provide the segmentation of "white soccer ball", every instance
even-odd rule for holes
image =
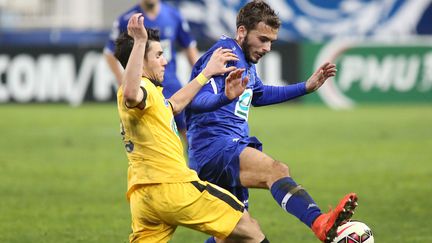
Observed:
[[[373,234],[370,228],[365,224],[359,221],[352,220],[338,227],[337,232],[337,237],[331,242],[334,243],[374,243],[374,239]]]

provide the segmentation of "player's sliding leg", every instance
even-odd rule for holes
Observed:
[[[259,243],[269,243],[268,239],[262,233],[258,223],[255,219],[253,219],[247,211],[244,211],[244,214],[238,223],[233,231],[227,238],[223,239],[219,239],[213,236],[207,239],[204,243],[227,243],[234,242],[232,243],[239,242],[256,242],[256,239],[262,239]]]
[[[296,217],[306,225],[311,228],[322,242],[328,238],[334,238],[333,234],[337,227],[344,221],[350,218],[356,205],[357,198],[355,194],[348,194],[339,204],[335,209],[326,214],[322,214],[320,209],[304,188],[299,185],[291,178],[288,166],[280,162],[273,159],[259,150],[248,147],[240,153],[240,181],[243,186],[250,188],[265,188],[270,189],[271,193],[276,201],[283,209]]]
[[[214,238],[216,243],[223,243],[252,242],[256,242],[258,238],[260,243],[267,243],[269,242],[262,232],[257,221],[251,217],[249,213],[245,210],[242,217],[232,232],[227,238],[223,239]]]
[[[236,197],[226,190],[216,185],[203,181],[191,181],[193,182],[175,183],[162,183],[161,185],[149,186],[147,190],[153,190],[147,195],[152,195],[157,194],[159,200],[140,200],[149,204],[150,212],[142,211],[148,214],[157,212],[160,221],[165,222],[174,228],[178,225],[184,226],[217,237],[216,242],[265,242],[265,237],[260,228],[257,221],[251,218],[249,214],[245,209],[243,204]],[[141,215],[142,219],[146,219],[149,217],[145,215]],[[145,242],[157,242],[155,241],[142,241]]]

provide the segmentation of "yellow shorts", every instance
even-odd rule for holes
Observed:
[[[168,242],[171,238],[175,230],[178,225],[184,226],[193,229],[221,238],[226,238],[233,230],[243,214],[244,205],[229,192],[211,183],[200,181],[193,182],[171,183],[143,185],[132,192],[130,199],[130,203],[132,222],[132,233],[129,238],[130,242],[136,243],[141,242],[151,243],[152,242]]]

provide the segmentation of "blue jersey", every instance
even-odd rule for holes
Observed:
[[[201,57],[194,66],[192,70],[191,79],[197,76],[204,68],[212,55],[214,50],[220,47],[231,49],[233,53],[237,55],[239,61],[228,62],[226,66],[235,66],[239,68],[245,69],[244,73],[249,79],[246,89],[239,97],[231,101],[224,95],[225,83],[225,79],[228,74],[213,77],[200,91],[194,98],[191,103],[186,109],[186,118],[190,151],[197,152],[204,148],[207,145],[212,143],[211,140],[223,136],[228,136],[234,139],[248,138],[249,134],[248,121],[249,109],[251,105],[256,106],[261,106],[274,104],[286,101],[306,94],[306,84],[305,82],[279,87],[264,85],[260,78],[258,77],[255,64],[248,62],[241,48],[234,39],[223,36],[223,37]],[[208,153],[204,151],[200,152]]]
[[[144,16],[144,25],[149,28],[159,29],[160,33],[161,44],[164,52],[164,57],[167,59],[168,63],[165,70],[164,83],[163,82],[165,89],[170,89],[171,84],[175,85],[174,92],[180,88],[178,79],[176,75],[176,63],[175,58],[176,52],[174,47],[176,43],[182,47],[186,48],[196,43],[189,31],[188,23],[183,19],[178,10],[171,6],[161,2],[159,15],[154,19],[149,19],[139,4],[135,6],[123,14],[114,22],[109,41],[107,43],[104,51],[114,53],[115,49],[115,42],[120,33],[127,31],[127,25],[131,16],[136,13],[142,13]]]
[[[209,60],[214,50],[220,47],[231,49],[239,57],[239,61],[227,63],[227,65],[245,69],[244,74],[250,78],[246,89],[240,97],[230,101],[226,97],[224,93],[226,75],[216,76],[211,79],[209,83],[205,85],[186,109],[186,120],[187,124],[189,149],[193,152],[202,152],[207,156],[211,156],[206,148],[216,138],[222,136],[228,136],[234,139],[249,137],[248,118],[250,106],[256,98],[261,97],[263,93],[263,84],[257,74],[255,65],[247,62],[241,48],[233,39],[224,36],[201,57],[194,66],[191,75],[191,79],[197,76],[203,69]],[[207,96],[219,96],[221,104],[225,104],[215,110],[207,111],[206,107],[195,107],[194,103],[201,99],[200,98]],[[197,104],[197,106],[201,106],[203,104]]]
[[[234,66],[245,69],[244,73],[249,79],[246,89],[237,99],[229,100],[225,95],[225,80],[228,74],[213,77],[198,93],[186,109],[186,116],[188,144],[189,166],[196,171],[201,179],[209,181],[223,187],[231,192],[248,206],[248,190],[240,184],[240,172],[239,157],[244,148],[249,147],[261,150],[263,145],[254,137],[249,137],[248,119],[250,106],[261,106],[274,104],[286,101],[306,94],[306,82],[279,87],[264,85],[257,74],[255,65],[246,61],[244,53],[235,40],[224,36],[203,55],[193,67],[191,79],[197,76],[206,65],[215,49],[221,47],[230,49],[238,56],[239,60],[227,63],[227,66]]]

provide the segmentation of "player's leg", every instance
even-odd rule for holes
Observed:
[[[252,218],[248,212],[244,210],[244,214],[238,223],[233,231],[227,238],[223,239],[219,239],[215,237],[211,237],[204,243],[226,243],[247,242],[254,242],[267,243],[269,242],[261,232],[258,224],[256,220]],[[256,239],[263,239],[259,241]],[[256,236],[253,235],[256,234]]]
[[[222,240],[229,242],[260,242],[266,238],[261,231],[257,222],[251,219],[248,213],[244,209],[244,205],[239,201],[230,193],[224,189],[210,183],[201,181],[193,181],[195,182],[175,183],[170,183],[158,188],[158,204],[153,206],[163,221],[171,225],[180,225],[212,235]]]
[[[153,196],[149,192],[149,189],[154,186],[142,186],[134,191],[131,195],[130,200],[130,205],[132,224],[131,223],[132,231],[129,237],[129,241],[132,243],[145,243],[168,242],[171,238],[177,226],[166,224],[159,219],[156,212],[153,211],[151,205],[148,204],[149,201],[145,199]]]
[[[251,217],[249,213],[245,210],[243,215],[238,223],[230,235],[225,239],[215,239],[217,243],[222,242],[230,243],[241,242],[258,242],[265,243],[269,242],[260,229],[257,221]]]
[[[301,187],[291,178],[288,166],[280,162],[273,159],[264,153],[254,148],[247,147],[240,153],[240,181],[243,186],[250,188],[263,188],[270,189],[273,196],[278,203],[283,209],[299,218],[304,223],[310,227],[315,219],[322,213],[316,204],[306,191]]]
[[[247,188],[241,185],[239,178],[239,173],[240,169],[239,164],[239,157],[242,150],[249,145],[247,142],[239,141],[235,140],[231,137],[221,137],[216,140],[212,141],[212,147],[199,154],[193,151],[189,152],[189,166],[193,169],[197,171],[199,177],[203,180],[208,181],[221,187],[227,190],[237,197],[241,202],[245,204],[246,208],[248,207],[247,203],[249,195]]]
[[[295,182],[291,176],[288,166],[280,162],[273,159],[264,153],[254,148],[247,147],[240,153],[240,181],[243,186],[250,188],[269,188],[274,198],[283,209],[295,216],[305,224],[312,229],[319,239],[324,240],[328,237],[335,237],[334,232],[338,225],[352,216],[353,211],[357,204],[356,202],[357,198],[355,194],[349,194],[341,200],[336,209],[326,214],[322,214],[320,209],[306,190]]]

